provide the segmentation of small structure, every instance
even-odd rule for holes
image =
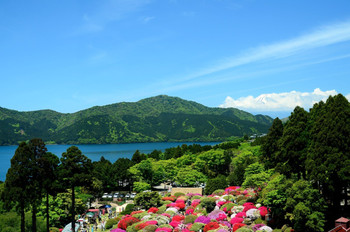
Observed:
[[[338,219],[335,222],[335,228],[329,231],[330,232],[350,232],[350,220],[346,218],[342,217]]]

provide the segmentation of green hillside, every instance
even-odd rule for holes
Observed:
[[[175,97],[161,95],[134,102],[125,102],[102,106],[98,106],[70,114],[64,114],[50,110],[45,110],[26,112],[22,112],[6,109],[0,107],[0,145],[16,144],[20,141],[27,140],[34,137],[39,137],[48,142],[74,144],[105,143],[154,142],[163,141],[217,141],[226,140],[233,136],[241,136],[245,134],[266,133],[272,122],[270,117],[262,115],[255,116],[249,113],[236,109],[211,108],[192,101],[185,100]]]

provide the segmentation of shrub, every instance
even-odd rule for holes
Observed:
[[[197,195],[193,195],[195,196],[192,196],[191,200],[193,201],[195,199],[201,199],[201,196]]]
[[[50,227],[49,230],[51,232],[60,232],[59,228],[54,227]]]
[[[145,182],[134,182],[133,185],[134,185],[133,189],[138,193],[143,192],[141,191],[149,190],[151,189],[151,185]]]
[[[158,192],[143,192],[138,194],[137,195],[134,201],[136,206],[142,207],[148,209],[152,207],[157,207],[160,205],[161,197]]]
[[[203,229],[205,225],[204,223],[197,222],[193,224],[190,229],[192,231],[199,231]]]
[[[201,199],[201,201],[200,206],[201,204],[203,208],[205,208],[208,213],[214,210],[214,209],[216,205],[216,199],[211,197],[207,197],[203,199]]]
[[[184,224],[189,224],[190,222],[192,225],[197,218],[197,216],[195,215],[188,215],[185,217]]]
[[[157,209],[159,209],[158,214],[161,214],[165,212],[166,210],[166,205],[162,205],[162,206]]]
[[[142,212],[137,214],[132,215],[132,216],[141,220],[144,216],[148,215],[148,213],[146,212]]]
[[[211,194],[221,196],[222,195],[226,192],[225,191],[224,189],[218,189],[216,190]]]
[[[252,229],[244,227],[242,227],[238,229],[237,228],[236,232],[254,232]]]
[[[147,232],[155,232],[155,231],[158,227],[155,225],[146,225],[148,226],[144,227],[142,231]]]
[[[174,194],[175,197],[185,196],[185,194],[181,192],[177,192],[175,193]]]
[[[119,220],[115,218],[111,218],[113,219],[109,219],[106,223],[105,228],[108,229],[112,228],[114,225],[118,224]]]
[[[131,214],[132,213],[134,208],[134,204],[129,204],[125,207],[124,211],[121,212],[120,215],[124,215]]]

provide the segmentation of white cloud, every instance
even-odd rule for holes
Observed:
[[[320,101],[326,101],[329,96],[333,96],[339,94],[334,90],[323,91],[317,88],[312,92],[299,92],[295,91],[280,93],[274,93],[262,94],[257,97],[250,96],[244,97],[239,98],[236,100],[229,96],[225,100],[225,102],[219,107],[226,108],[232,107],[250,111],[287,111],[291,111],[297,106],[302,107],[307,110],[313,106],[316,103]],[[350,100],[350,93],[345,97]]]

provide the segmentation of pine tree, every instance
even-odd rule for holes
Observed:
[[[279,153],[280,153],[279,140],[282,137],[283,133],[283,124],[281,120],[277,117],[273,122],[266,137],[265,142],[261,147],[262,155],[264,162],[268,168],[273,168],[280,162]]]
[[[67,149],[67,151],[63,153],[61,159],[60,158],[61,164],[59,167],[59,174],[61,178],[63,183],[64,183],[72,189],[72,198],[71,215],[72,231],[75,231],[75,193],[74,188],[80,186],[89,186],[92,181],[92,175],[90,174],[92,171],[92,165],[91,160],[86,157],[76,146],[72,146]]]
[[[313,180],[318,186],[325,198],[332,203],[333,207],[339,207],[342,199],[341,192],[344,191],[347,195],[347,189],[350,183],[350,170],[349,172],[350,161],[350,105],[346,98],[343,95],[339,94],[333,97],[329,97],[325,104],[322,102],[316,105],[310,110],[312,127],[311,126],[310,134],[311,142],[306,162],[309,179]]]
[[[308,145],[308,141],[309,137],[308,132],[308,113],[301,107],[297,106],[291,114],[288,121],[284,127],[283,134],[280,140],[281,153],[280,154],[280,163],[278,164],[276,169],[288,177],[293,173],[297,173],[300,177],[305,174],[305,163]]]

